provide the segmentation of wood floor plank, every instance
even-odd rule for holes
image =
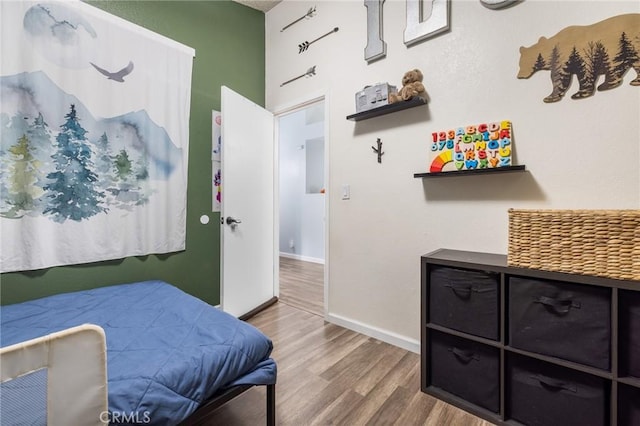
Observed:
[[[281,302],[297,308],[320,316],[324,316],[324,265],[316,263],[303,261],[280,256],[280,285],[279,298]]]
[[[407,352],[396,364],[386,366],[384,376],[367,394],[360,405],[355,406],[349,411],[344,413],[339,419],[339,424],[347,425],[358,424],[364,424],[375,415],[379,408],[388,399],[398,386],[398,383],[406,377],[407,372],[412,371],[415,364],[415,355]],[[420,376],[417,376],[418,381]]]
[[[345,380],[345,376],[354,377],[356,378],[362,376],[366,371],[372,367],[370,361],[377,362],[382,355],[379,350],[379,345],[372,339],[368,339],[356,347],[349,353],[319,375],[327,380]]]
[[[402,387],[396,387],[392,393],[380,406],[366,424],[371,426],[384,425],[392,425],[402,414],[406,410],[413,395],[410,391]]]
[[[343,331],[343,333],[337,334],[334,338],[325,340],[324,344],[318,346],[314,351],[291,361],[294,365],[302,363],[307,364],[309,371],[313,374],[319,374],[341,359],[355,348],[366,341],[369,337],[341,328],[343,327],[332,326],[338,331]],[[325,335],[329,336],[330,332]]]
[[[317,392],[305,392],[307,397],[303,399],[304,403],[298,410],[294,410],[295,414],[289,418],[291,420],[286,424],[297,425],[307,425],[313,423],[314,420],[322,415],[333,415],[334,411],[327,408],[336,400],[340,399],[345,392],[349,391],[342,386],[336,386],[332,383],[329,384]]]
[[[283,393],[281,405],[288,407],[281,412],[277,412],[278,425],[302,425],[309,424],[317,413],[322,410],[324,404],[332,397],[337,396],[329,384],[316,376],[310,376],[308,382],[306,377],[303,382],[299,376],[297,381],[302,381],[303,385],[299,387],[297,392],[292,394]],[[322,395],[325,397],[321,399],[317,396]]]
[[[350,410],[353,405],[361,402],[363,397],[349,389],[348,389],[337,398],[325,407],[315,418],[311,420],[310,424],[315,426],[332,425],[340,424],[336,421],[341,412],[342,413]]]
[[[437,401],[432,410],[425,423],[425,426],[457,425],[474,426],[490,426],[492,423],[487,422],[457,408],[448,404],[443,401],[437,400]]]
[[[391,345],[386,344],[381,349],[384,353],[380,360],[368,371],[366,375],[362,376],[358,382],[354,384],[354,390],[358,393],[364,396],[368,395],[371,391],[386,375],[390,366],[397,364],[407,351]]]
[[[357,347],[367,341],[368,337],[358,333],[348,330],[343,334],[341,335],[328,345],[323,348],[322,352],[319,352],[310,360],[311,364],[308,369],[315,374],[319,374],[321,373],[345,357]],[[343,328],[342,327],[331,325],[333,327]]]
[[[412,396],[403,412],[393,424],[400,426],[409,425],[424,425],[430,413],[437,400],[421,392],[409,391]]]

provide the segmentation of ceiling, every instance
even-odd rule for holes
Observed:
[[[261,11],[266,12],[272,8],[283,0],[232,0],[236,2]]]

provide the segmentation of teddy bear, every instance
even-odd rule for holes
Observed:
[[[389,103],[394,103],[402,101],[407,101],[415,97],[427,98],[425,88],[422,82],[423,78],[422,72],[418,69],[413,69],[405,73],[402,79],[402,88],[395,94],[389,94]]]

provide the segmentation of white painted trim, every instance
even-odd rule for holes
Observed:
[[[420,342],[395,333],[365,324],[339,315],[329,313],[325,316],[325,320],[329,322],[360,333],[412,352],[420,354]]]
[[[274,190],[273,194],[274,194],[273,206],[274,210],[273,225],[273,233],[274,248],[273,252],[274,256],[274,269],[273,273],[274,285],[274,297],[280,298],[280,273],[279,275],[280,263],[279,259],[280,253],[279,241],[280,225],[280,165],[279,160],[280,142],[279,137],[280,117],[274,113],[273,142],[274,146],[272,163],[273,161],[274,179],[273,184]]]
[[[296,99],[296,100],[279,105],[273,108],[274,116],[282,116],[299,111],[313,104],[326,100],[327,96],[327,93],[323,91],[315,91],[317,92],[310,93],[303,98]],[[325,114],[325,123],[328,117]]]
[[[325,261],[324,268],[324,290],[323,311],[325,320],[329,313],[329,289],[330,285],[329,262],[330,247],[329,243],[330,227],[330,200],[331,196],[330,155],[331,146],[330,131],[330,93],[326,91],[323,98],[325,107],[324,116],[324,129],[325,151],[324,165],[325,169],[325,230],[324,241],[325,245],[324,254]]]
[[[283,257],[298,260],[310,262],[320,264],[325,264],[325,260],[320,258],[317,258],[306,256],[301,255],[282,252],[280,252],[279,256]]]

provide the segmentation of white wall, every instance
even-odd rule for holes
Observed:
[[[280,172],[279,215],[280,219],[279,238],[280,253],[299,259],[320,263],[324,263],[324,217],[325,213],[324,200],[325,195],[320,193],[306,193],[306,156],[308,149],[306,145],[307,141],[322,139],[324,135],[324,121],[308,123],[306,109],[279,117],[279,168]],[[293,247],[289,246],[293,241]]]
[[[325,92],[330,103],[328,144],[330,151],[330,181],[327,186],[330,208],[328,318],[417,351],[419,336],[420,255],[441,248],[507,253],[507,208],[640,208],[640,88],[628,85],[636,73],[629,71],[622,86],[578,101],[569,97],[578,88],[575,81],[565,99],[552,105],[541,102],[552,90],[548,71],[541,71],[527,80],[517,80],[519,47],[532,45],[543,35],[549,37],[568,25],[587,25],[618,14],[640,12],[639,1],[526,1],[504,10],[489,10],[475,0],[451,2],[451,31],[408,48],[404,46],[405,2],[388,0],[384,3],[384,38],[387,43],[387,57],[368,65],[363,56],[366,40],[366,9],[361,1],[284,1],[266,14],[267,108],[273,111],[306,98],[309,93]],[[514,128],[515,164],[525,164],[529,172],[488,176],[463,176],[439,179],[413,179],[413,173],[428,171],[430,133],[469,124],[511,119]],[[354,93],[367,84],[385,81],[399,86],[404,71],[420,67],[430,99],[429,105],[355,123],[344,118],[355,111]],[[312,45],[306,53],[298,54],[297,44],[317,37],[337,26],[340,31]],[[304,14],[312,5],[317,5],[317,15],[280,32],[281,28]],[[280,87],[281,83],[317,65],[317,75]],[[379,165],[371,147],[381,137],[385,154]],[[351,201],[340,200],[340,185],[351,185]]]

